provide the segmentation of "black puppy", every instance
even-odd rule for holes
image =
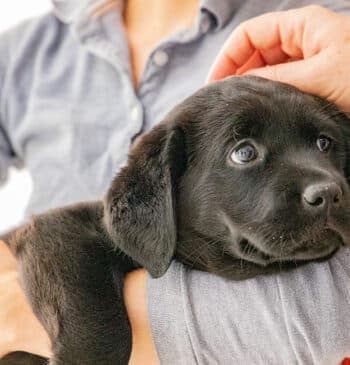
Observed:
[[[333,106],[321,99],[301,92],[289,86],[252,77],[234,77],[205,87],[176,107],[163,122],[143,138],[132,151],[127,164],[113,181],[104,202],[91,202],[55,210],[33,218],[31,223],[5,237],[18,259],[23,285],[34,311],[50,335],[54,355],[50,365],[105,365],[128,364],[131,346],[131,333],[122,297],[123,276],[135,267],[145,267],[154,278],[164,275],[173,257],[195,268],[207,271],[232,279],[242,279],[292,268],[311,260],[328,258],[340,245],[350,243],[350,201],[348,175],[350,121]]]

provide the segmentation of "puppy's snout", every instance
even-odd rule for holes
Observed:
[[[321,184],[313,184],[306,187],[303,194],[303,203],[306,208],[315,210],[320,211],[327,209],[329,207],[335,206],[339,204],[342,198],[342,191],[340,187],[337,183],[325,183]]]

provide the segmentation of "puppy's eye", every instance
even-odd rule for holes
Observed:
[[[252,161],[256,159],[257,155],[257,152],[254,146],[250,144],[246,144],[239,146],[232,151],[230,157],[230,158],[234,163],[241,164],[245,164]]]
[[[317,140],[317,146],[321,152],[326,152],[330,149],[332,142],[331,138],[327,137],[328,136],[321,135]]]

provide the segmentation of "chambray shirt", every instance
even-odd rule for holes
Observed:
[[[303,6],[316,1],[301,0],[290,1],[264,0],[204,0],[200,2],[195,25],[164,40],[151,52],[137,89],[133,87],[128,56],[128,49],[119,11],[112,11],[96,19],[89,16],[89,8],[96,0],[54,0],[53,11],[39,18],[28,21],[0,35],[0,180],[5,181],[9,165],[23,165],[29,170],[33,183],[33,190],[26,214],[40,212],[49,208],[81,200],[101,198],[114,175],[126,160],[129,147],[135,137],[158,123],[172,107],[204,84],[209,68],[223,43],[232,30],[245,19],[267,11]],[[317,1],[339,12],[350,14],[350,2],[334,1]]]

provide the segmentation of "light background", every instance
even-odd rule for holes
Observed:
[[[4,185],[0,187],[0,233],[19,222],[23,216],[24,210],[29,198],[31,190],[31,183],[29,175],[25,170],[19,171],[11,168],[8,182]],[[49,10],[51,5],[49,0],[12,0],[10,1],[0,0],[0,32],[14,26],[25,19],[37,16]]]

